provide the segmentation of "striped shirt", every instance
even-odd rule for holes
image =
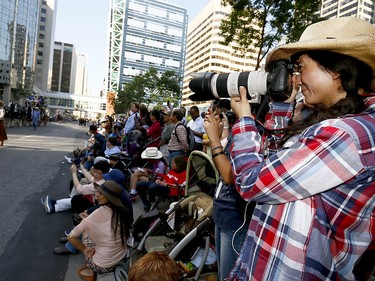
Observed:
[[[278,150],[265,159],[260,135],[256,129],[254,120],[248,117],[242,118],[233,128],[233,144],[231,150],[231,162],[236,180],[236,188],[245,200],[253,200],[258,202],[241,252],[228,280],[355,280],[352,272],[355,263],[367,248],[374,241],[375,229],[374,211],[375,201],[375,97],[371,97],[366,100],[367,109],[361,114],[345,116],[341,118],[325,120],[310,127],[300,134],[291,138]],[[278,114],[273,116],[278,119],[273,124],[286,124],[282,117],[291,116],[293,106],[289,105],[284,115]],[[274,110],[279,111],[278,104],[274,103]]]

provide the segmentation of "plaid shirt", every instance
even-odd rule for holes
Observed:
[[[375,97],[366,99],[367,110],[360,114],[347,116],[341,118],[326,120],[307,128],[303,133],[288,140],[280,150],[272,154],[266,159],[263,154],[261,137],[256,128],[254,120],[248,117],[243,118],[233,127],[233,143],[231,151],[232,167],[235,174],[237,189],[244,199],[257,201],[257,205],[244,244],[237,262],[230,275],[230,280],[355,280],[352,272],[355,262],[374,240],[375,230],[374,210],[375,202]],[[286,112],[286,116],[291,116],[292,106]],[[279,113],[274,118],[284,118]],[[279,120],[272,124],[286,123]]]

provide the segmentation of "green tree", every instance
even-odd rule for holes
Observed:
[[[319,18],[315,12],[320,9],[321,1],[317,0],[221,0],[222,6],[232,6],[231,11],[226,18],[222,22],[220,28],[220,34],[223,38],[222,44],[228,45],[234,41],[236,50],[242,54],[250,53],[254,54],[257,62],[256,69],[258,69],[262,60],[270,50],[274,48],[276,44],[286,37],[286,42],[293,42],[298,40],[303,30],[310,24],[319,20]]]
[[[174,71],[167,71],[161,74],[154,68],[150,68],[145,73],[135,76],[133,80],[125,85],[123,90],[118,91],[115,109],[116,113],[127,112],[130,108],[131,103],[134,102],[143,103],[147,105],[153,104],[156,107],[160,107],[163,102],[171,101],[171,99],[176,106],[181,98],[180,85],[180,79]]]

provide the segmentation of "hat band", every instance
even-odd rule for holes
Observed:
[[[120,194],[111,190],[104,185],[106,184],[103,184],[100,186],[103,191],[109,195],[118,198],[120,197]]]

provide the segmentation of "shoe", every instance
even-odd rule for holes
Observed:
[[[58,240],[62,243],[67,243],[68,241],[68,240],[67,236],[63,236],[65,237],[62,237]]]
[[[70,158],[66,156],[64,156],[68,163],[72,164],[73,163],[71,159],[72,158]]]
[[[50,199],[49,200],[49,195],[46,196],[41,198],[41,203],[44,205],[46,213],[49,214],[53,213],[55,212],[54,207]]]
[[[64,246],[60,246],[62,247],[58,247],[54,248],[54,254],[60,255],[64,255],[73,254]]]
[[[138,194],[139,193],[132,194],[134,193],[130,193],[129,196],[129,198],[131,202],[135,202],[137,200]]]

